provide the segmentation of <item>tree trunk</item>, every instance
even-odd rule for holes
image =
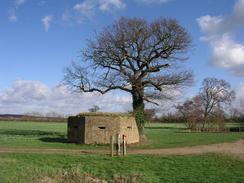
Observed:
[[[205,126],[207,123],[208,117],[207,108],[204,113],[204,117],[202,127],[202,131],[204,131],[206,127]]]
[[[143,90],[139,91],[134,91],[132,92],[132,96],[133,104],[132,102],[133,108],[133,112],[135,116],[136,121],[138,128],[140,137],[140,141],[144,140],[145,139],[144,130],[145,123],[144,106],[145,108],[143,97]]]

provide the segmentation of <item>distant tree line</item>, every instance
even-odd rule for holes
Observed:
[[[24,121],[41,122],[66,122],[67,120],[67,116],[59,114],[55,112],[49,112],[45,114],[38,112],[29,112],[29,113],[14,115],[16,114],[0,114],[0,121]]]
[[[202,86],[198,94],[188,99],[182,104],[177,105],[176,108],[177,110],[173,113],[164,114],[160,116],[156,115],[156,109],[146,109],[145,114],[147,121],[151,122],[174,123],[180,123],[184,122],[187,128],[193,131],[207,131],[216,130],[218,131],[225,130],[225,123],[227,122],[244,123],[244,109],[241,108],[244,106],[244,101],[241,101],[240,109],[233,108],[231,104],[235,97],[235,92],[231,89],[231,85],[227,82],[225,80],[213,78],[207,78],[202,82]]]
[[[41,116],[37,117],[35,116],[19,115],[18,117],[14,116],[6,116],[0,115],[0,121],[18,121],[22,122],[20,121],[27,122],[25,121],[36,122],[67,122],[67,118],[61,117],[39,117]]]

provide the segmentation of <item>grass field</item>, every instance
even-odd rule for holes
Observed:
[[[119,175],[126,176],[138,174],[140,178],[138,182],[159,183],[174,183],[178,182],[183,183],[199,182],[204,183],[241,183],[244,179],[244,161],[239,160],[224,156],[210,154],[206,155],[190,156],[172,156],[168,157],[156,156],[128,156],[124,158],[118,157],[113,158],[104,156],[94,155],[81,155],[77,156],[59,155],[19,154],[1,154],[0,161],[0,182],[15,182],[22,183],[35,182],[36,179],[42,177],[49,177],[56,178],[60,175],[59,172],[72,172],[86,173],[103,179],[110,180],[113,175]],[[71,180],[75,178],[74,173],[67,179]]]
[[[146,127],[145,133],[147,138],[148,138],[148,142],[137,147],[138,148],[160,148],[175,147],[190,146],[208,144],[220,143],[225,142],[229,142],[244,138],[244,133],[191,133],[187,132],[187,131],[184,124],[172,124],[168,123],[168,124],[157,123],[155,124],[148,124]],[[226,124],[229,126],[235,126],[239,125],[234,123],[232,124]]]
[[[67,125],[66,123],[62,123],[28,122],[11,122],[0,122],[0,147],[15,147],[19,148],[23,147],[28,148],[28,147],[35,148],[53,148],[76,149],[97,149],[95,148],[103,149],[108,147],[106,146],[97,146],[79,145],[75,144],[67,143],[66,135]],[[202,144],[210,144],[224,142],[229,142],[244,138],[244,133],[192,133],[186,132],[184,124],[148,124],[145,130],[145,133],[147,137],[147,142],[143,144],[130,146],[130,148],[160,148],[173,147],[190,146]]]
[[[114,175],[128,177],[132,175],[139,175],[139,182],[157,183],[158,182],[174,183],[178,182],[187,183],[195,182],[208,183],[240,183],[244,181],[244,161],[239,159],[228,156],[212,154],[199,155],[175,156],[137,155],[130,155],[126,157],[111,157],[103,155],[78,155],[46,154],[0,153],[0,182],[19,183],[37,182],[44,177],[48,177],[59,182],[81,182],[76,180],[82,175],[86,174],[110,181]],[[97,146],[79,145],[66,143],[66,123],[24,122],[0,122],[0,147],[9,148],[7,147],[24,148],[52,148],[75,149],[101,149],[108,148],[108,146]],[[140,149],[160,148],[171,147],[190,146],[202,144],[210,144],[214,143],[235,141],[244,137],[244,133],[190,133],[186,131],[184,124],[147,124],[145,131],[148,141],[143,144],[130,146],[129,148]]]
[[[57,123],[35,122],[12,122],[8,121],[6,122],[0,122],[0,147],[24,147],[29,148],[27,147],[38,148],[72,148],[74,149],[81,148],[81,146],[76,144],[66,143],[67,123]],[[82,148],[93,148],[93,146],[88,146],[82,145]]]

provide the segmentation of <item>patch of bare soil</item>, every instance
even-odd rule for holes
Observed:
[[[237,157],[244,159],[244,140],[240,140],[235,142],[229,143],[223,143],[207,145],[201,145],[190,147],[169,148],[157,149],[150,149],[132,150],[128,150],[128,154],[133,154],[164,155],[186,155],[195,154],[214,153],[218,153],[225,154]],[[73,155],[86,154],[109,154],[109,150],[79,150],[57,149],[51,149],[19,148],[1,148],[0,146],[0,153],[31,153],[52,154],[69,154]]]
[[[229,143],[223,143],[207,145],[201,145],[190,147],[171,148],[157,149],[150,149],[138,150],[134,150],[127,152],[130,154],[145,154],[164,155],[186,155],[195,154],[214,153],[219,153],[224,154],[231,155],[244,159],[244,140],[240,140],[235,142]]]

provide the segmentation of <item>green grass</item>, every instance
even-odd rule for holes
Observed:
[[[183,123],[181,124],[169,123],[167,124],[153,123],[151,124],[147,124],[146,128],[145,129],[145,133],[148,140],[148,142],[139,146],[136,147],[139,148],[166,148],[175,147],[190,146],[199,145],[210,144],[226,142],[230,142],[238,140],[244,138],[244,133],[196,133],[192,132],[190,133],[185,129],[185,125]]]
[[[65,123],[27,122],[11,122],[0,122],[0,147],[14,147],[19,148],[23,147],[28,148],[52,148],[75,149],[101,149],[108,148],[108,146],[96,146],[80,145],[69,143],[67,143],[66,132],[67,128],[67,124]],[[148,141],[143,144],[130,146],[130,148],[164,148],[173,147],[190,146],[202,144],[209,144],[234,141],[240,139],[244,138],[244,133],[190,133],[185,130],[184,124],[164,124],[155,123],[146,125],[145,132]]]
[[[32,182],[38,178],[46,176],[51,177],[55,177],[60,172],[65,172],[76,171],[89,174],[103,179],[110,180],[113,175],[117,175],[128,176],[134,174],[140,174],[140,182],[158,183],[158,182],[162,183],[166,182],[175,183],[179,182],[184,183],[198,182],[205,183],[240,183],[244,181],[244,161],[220,155],[212,155],[214,154],[191,156],[171,156],[167,157],[157,156],[143,156],[111,157],[95,155],[82,155],[76,156],[58,155],[19,154],[1,154],[0,161],[0,182],[10,182],[25,183]]]
[[[81,145],[69,143],[67,143],[67,137],[66,139],[67,129],[67,123],[40,122],[18,122],[9,121],[5,122],[0,122],[0,147],[14,147],[19,148],[23,147],[28,148],[28,147],[33,148],[53,148],[76,149],[87,149],[104,148],[104,146]]]
[[[135,174],[140,174],[140,182],[148,182],[152,183],[161,182],[174,183],[178,182],[189,183],[193,182],[210,183],[229,183],[244,182],[244,161],[226,156],[213,154],[182,156],[154,156],[132,155],[125,157],[111,157],[99,155],[79,155],[73,156],[69,155],[43,154],[24,154],[2,153],[0,156],[0,182],[13,183],[11,182],[22,183],[35,182],[38,178],[47,176],[53,178],[57,178],[61,172],[75,172],[86,173],[104,179],[109,180],[115,175],[129,176]],[[82,149],[109,148],[106,146],[97,146],[79,145],[66,143],[66,123],[21,122],[0,122],[0,147],[35,148],[49,148]],[[148,142],[139,146],[135,145],[129,148],[161,148],[187,146],[234,141],[244,137],[244,133],[192,133],[186,132],[184,124],[147,124],[145,131]]]

